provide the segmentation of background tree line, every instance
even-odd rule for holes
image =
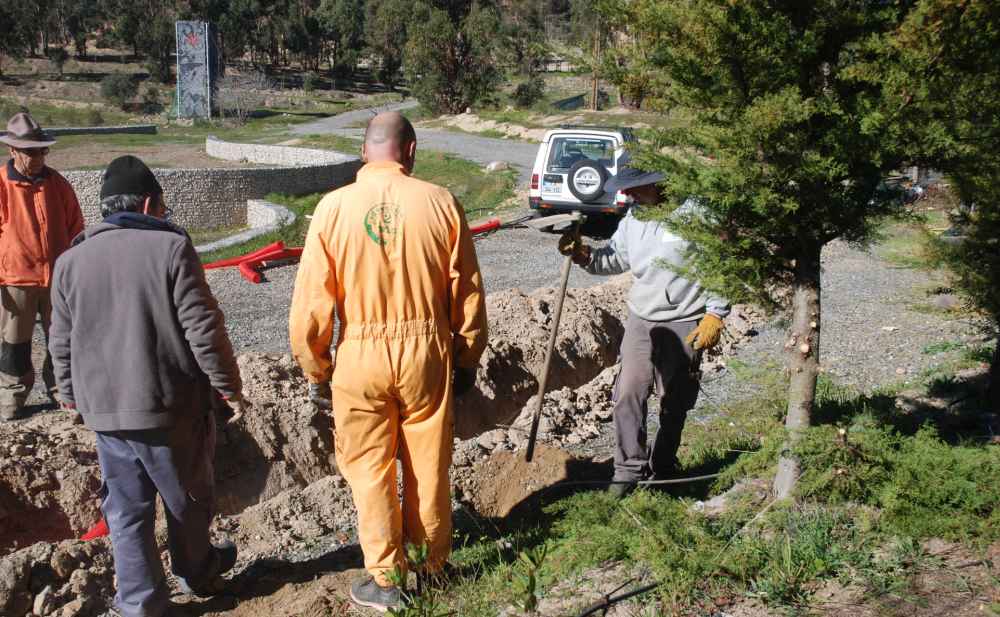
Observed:
[[[71,54],[81,61],[88,58],[88,42],[130,53],[144,65],[153,79],[166,83],[172,77],[175,19],[204,19],[217,25],[224,55],[228,63],[245,63],[263,71],[296,67],[306,71],[327,72],[334,77],[352,77],[361,65],[371,70],[371,77],[393,88],[405,79],[425,104],[435,110],[457,112],[489,95],[503,75],[532,76],[553,47],[575,47],[576,39],[590,41],[589,25],[597,16],[595,0],[54,0],[30,0],[0,7],[0,22],[8,26],[0,42],[0,58],[49,57],[60,67]]]

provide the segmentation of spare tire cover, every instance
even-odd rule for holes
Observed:
[[[567,180],[568,188],[573,195],[582,202],[591,202],[596,200],[604,194],[604,185],[608,176],[606,168],[597,162],[586,159],[577,162],[569,168]]]

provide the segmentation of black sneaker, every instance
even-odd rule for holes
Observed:
[[[358,605],[374,609],[380,612],[386,612],[390,609],[396,609],[401,607],[401,596],[399,588],[395,586],[383,587],[377,584],[373,577],[369,576],[353,582],[350,594],[351,600]]]
[[[633,481],[627,481],[613,480],[607,489],[609,494],[616,499],[621,499],[627,496],[637,488],[637,482]]]
[[[236,562],[238,553],[236,545],[230,541],[225,541],[213,546],[218,560],[218,566],[215,574],[206,581],[192,586],[183,577],[178,577],[180,589],[185,593],[201,597],[211,597],[224,592],[228,581],[221,576],[233,568]]]

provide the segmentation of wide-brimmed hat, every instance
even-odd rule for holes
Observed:
[[[20,112],[13,116],[7,123],[6,134],[0,136],[0,141],[15,148],[38,148],[52,146],[56,141],[50,134],[46,133],[28,113]]]
[[[627,153],[619,157],[617,164],[618,170],[616,175],[610,177],[605,184],[604,190],[609,193],[612,193],[642,186],[654,184],[658,183],[664,180],[665,176],[659,172],[650,172],[642,170],[632,166],[630,157]]]

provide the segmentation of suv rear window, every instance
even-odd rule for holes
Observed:
[[[578,137],[556,137],[551,141],[547,172],[563,173],[568,171],[572,165],[581,160],[586,159],[597,162],[606,167],[611,167],[614,159],[615,146],[613,140],[609,139]]]

